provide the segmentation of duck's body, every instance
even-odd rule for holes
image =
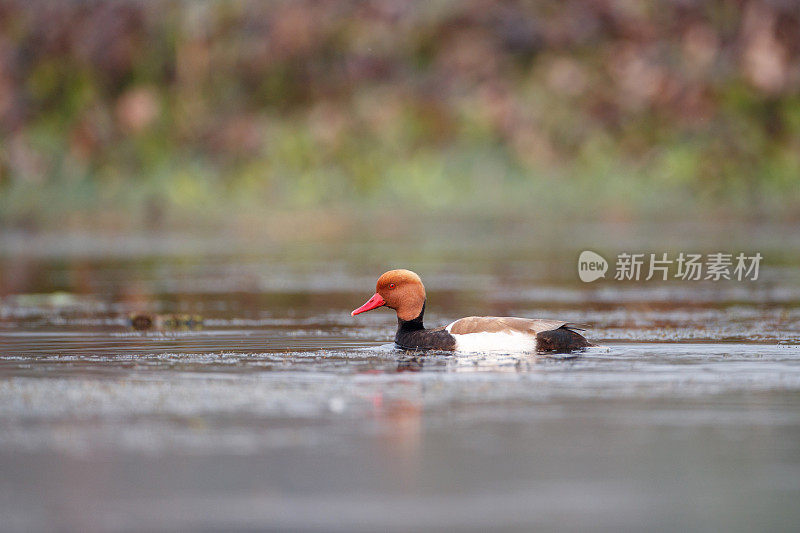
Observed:
[[[509,317],[465,317],[446,326],[433,329],[425,329],[423,323],[425,304],[425,291],[419,276],[409,270],[394,270],[385,273],[379,278],[376,288],[376,294],[365,304],[352,312],[352,316],[385,305],[397,311],[398,325],[395,342],[401,348],[415,350],[439,350],[465,352],[502,352],[506,353],[539,352],[568,352],[592,346],[583,336],[576,332],[581,326],[563,321]]]

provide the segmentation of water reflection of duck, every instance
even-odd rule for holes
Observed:
[[[419,372],[422,370],[424,363],[421,359],[414,357],[409,359],[402,359],[398,360],[397,365],[396,372],[400,373],[405,372]]]
[[[466,317],[439,328],[425,329],[422,323],[426,300],[425,289],[419,276],[412,271],[400,269],[386,272],[377,281],[375,294],[363,305],[351,312],[352,316],[383,306],[396,310],[398,326],[394,342],[401,348],[416,350],[443,350],[467,352],[501,351],[507,353],[530,352],[534,351],[545,352],[566,353],[593,345],[575,330],[583,330],[582,326],[558,320],[534,319],[511,317]]]

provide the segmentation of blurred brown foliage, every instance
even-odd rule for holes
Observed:
[[[313,205],[352,199],[396,197],[440,206],[472,199],[504,203],[524,192],[579,190],[578,204],[609,197],[647,207],[662,201],[648,197],[661,189],[709,199],[769,208],[800,205],[800,9],[793,1],[580,1],[310,2],[58,2],[5,0],[0,7],[0,216],[37,212],[46,192],[52,206],[63,202],[67,209],[83,209],[101,203],[133,210],[149,204],[187,208],[227,200],[255,199],[264,204]]]

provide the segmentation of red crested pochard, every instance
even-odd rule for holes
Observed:
[[[426,292],[420,277],[412,271],[400,269],[386,272],[377,281],[375,293],[365,304],[351,312],[352,316],[384,306],[395,310],[398,318],[398,327],[394,342],[401,348],[415,350],[442,350],[466,352],[482,352],[487,351],[512,353],[521,352],[555,352],[564,353],[592,346],[584,337],[575,331],[584,329],[579,325],[558,320],[534,319],[511,317],[465,317],[440,328],[424,329],[423,318],[426,300]]]

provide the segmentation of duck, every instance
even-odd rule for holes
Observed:
[[[394,343],[401,349],[419,351],[433,350],[471,353],[490,352],[517,353],[529,352],[550,353],[570,353],[594,346],[577,331],[585,331],[589,326],[559,320],[488,316],[471,316],[459,319],[445,326],[427,329],[422,325],[426,302],[426,292],[420,276],[412,271],[404,269],[395,269],[383,273],[377,281],[375,294],[361,306],[351,312],[351,317],[383,306],[396,311],[398,326]]]

